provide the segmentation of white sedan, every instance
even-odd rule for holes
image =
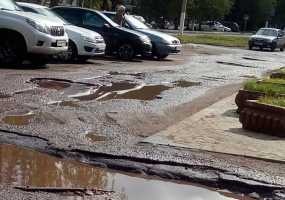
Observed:
[[[90,58],[94,56],[100,55],[104,55],[106,46],[105,42],[102,36],[96,32],[69,24],[46,7],[41,5],[30,3],[17,2],[17,5],[25,11],[27,12],[31,12],[46,16],[53,20],[64,22],[64,27],[69,37],[69,47],[67,52],[61,55],[64,60],[73,61],[85,61]]]

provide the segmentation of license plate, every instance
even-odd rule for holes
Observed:
[[[57,43],[57,47],[62,47],[66,46],[66,41],[62,40],[58,40]]]
[[[263,43],[259,42],[255,42],[255,45],[263,45]]]

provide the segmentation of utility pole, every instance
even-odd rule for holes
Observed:
[[[187,0],[183,0],[182,5],[181,13],[180,22],[180,27],[179,34],[182,35],[183,35],[184,31],[185,20],[186,14],[187,4]]]

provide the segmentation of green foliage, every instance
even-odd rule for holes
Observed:
[[[261,27],[264,27],[265,25],[266,20],[269,20],[272,15],[276,5],[276,0],[235,0],[235,2],[232,10],[230,15],[227,17],[231,20],[239,22],[239,24],[243,24],[244,22],[244,15],[248,15],[249,17],[248,25],[249,29],[255,29],[255,30]]]
[[[223,19],[223,17],[229,13],[231,9],[233,4],[233,0],[189,0],[188,5],[188,16],[190,16],[190,18],[195,19],[200,21],[205,20],[212,20]]]
[[[264,93],[269,96],[274,96],[280,94],[285,94],[285,89],[284,85],[280,84],[278,84],[267,82],[259,82],[254,80],[250,80],[245,84],[244,89],[247,90],[251,91],[260,92]]]
[[[247,47],[248,41],[248,37],[232,36],[216,35],[212,34],[214,35],[182,35],[184,36],[179,35],[177,36],[181,41],[183,43],[205,44],[218,46],[235,47]]]

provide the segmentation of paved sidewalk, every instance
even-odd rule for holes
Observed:
[[[182,147],[230,154],[253,157],[281,161],[285,161],[285,139],[265,135],[243,130],[236,112],[237,107],[234,102],[235,94],[195,114],[175,125],[144,140],[144,142]]]

